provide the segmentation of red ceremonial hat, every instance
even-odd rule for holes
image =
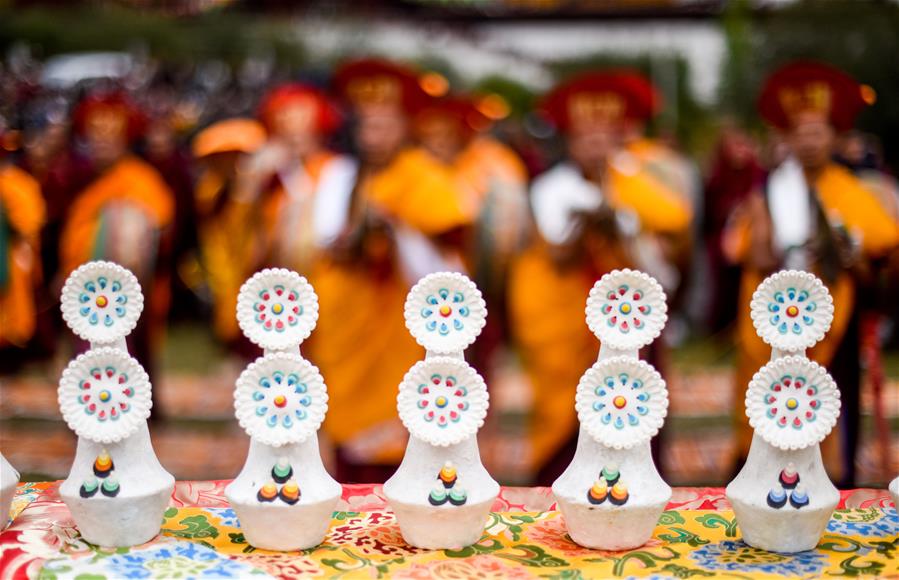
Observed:
[[[870,87],[864,87],[843,71],[826,64],[810,61],[801,61],[784,66],[769,76],[763,88],[758,101],[758,108],[761,115],[767,122],[781,129],[790,129],[796,114],[808,111],[817,111],[826,116],[834,128],[841,131],[850,129],[853,125],[856,117],[866,104],[873,101],[873,95],[866,99],[865,89],[871,91]]]
[[[632,70],[610,70],[579,75],[562,83],[545,96],[540,105],[540,110],[559,130],[565,132],[574,124],[615,123],[627,120],[645,120],[651,118],[661,109],[662,98],[653,85],[640,73]]]
[[[418,76],[413,69],[382,59],[368,58],[346,62],[339,67],[334,76],[334,86],[341,96],[354,107],[363,106],[367,104],[378,104],[395,103],[408,113],[413,113],[421,108],[427,101],[427,95],[420,85]]]
[[[146,116],[123,91],[93,93],[82,99],[75,108],[73,114],[73,128],[76,134],[83,136],[92,132],[110,135],[123,132],[129,142],[133,141],[142,135],[146,127]]]
[[[288,83],[279,86],[270,91],[261,101],[258,111],[258,116],[268,130],[272,130],[274,121],[278,114],[287,111],[294,104],[310,104],[310,114],[314,116],[314,125],[319,134],[330,134],[340,126],[341,116],[324,92],[314,87],[299,83]]]
[[[443,120],[456,123],[467,134],[476,133],[487,129],[491,121],[481,112],[473,98],[461,95],[451,95],[440,98],[431,98],[416,114],[416,123],[425,123],[435,120]]]

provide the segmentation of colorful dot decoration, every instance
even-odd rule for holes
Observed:
[[[483,379],[463,360],[447,357],[433,357],[417,363],[409,370],[400,386],[398,409],[401,420],[412,435],[433,445],[444,446],[458,443],[476,433],[483,423],[487,411],[488,395]]]
[[[150,413],[151,403],[149,378],[139,363],[125,352],[114,348],[103,347],[88,351],[69,363],[60,381],[59,394],[60,409],[70,428],[80,436],[101,443],[117,442],[135,432]]]
[[[639,271],[626,269],[614,271],[602,277],[592,288],[587,301],[586,315],[589,328],[606,346],[622,350],[638,349],[652,342],[661,332],[667,319],[666,297],[661,287],[655,279]]]
[[[781,334],[791,333],[800,335],[815,323],[814,313],[817,309],[817,301],[810,299],[808,291],[790,287],[785,290],[774,292],[772,299],[768,304],[768,310],[771,314],[769,322]]]
[[[817,420],[817,414],[823,404],[818,396],[818,385],[810,384],[805,376],[785,374],[770,383],[769,393],[764,399],[767,406],[766,414],[768,418],[774,420],[778,427],[784,429],[789,428],[800,429]]]
[[[839,393],[832,379],[821,366],[803,357],[790,356],[774,360],[761,368],[750,383],[746,398],[747,413],[751,424],[759,435],[769,443],[782,449],[800,449],[819,442],[830,432],[839,414]]]
[[[93,471],[96,477],[104,478],[110,475],[114,469],[114,464],[108,452],[104,449],[96,459],[93,465]]]
[[[85,479],[79,489],[79,495],[86,499],[96,496],[98,492],[107,497],[116,497],[120,493],[121,487],[119,482],[114,473],[115,467],[112,458],[106,449],[103,449],[92,464],[93,476]]]
[[[780,485],[786,489],[793,489],[798,485],[800,478],[798,473],[793,463],[789,463],[780,473],[778,478]]]
[[[639,330],[645,326],[646,317],[652,313],[652,306],[645,303],[645,291],[640,288],[632,288],[626,284],[621,284],[615,289],[609,291],[606,295],[606,300],[600,309],[605,318],[605,322],[609,327],[616,328],[625,335],[632,330]]]
[[[279,496],[279,490],[274,481],[269,481],[261,486],[257,493],[257,499],[259,502],[266,503],[272,502]]]
[[[434,506],[440,506],[446,504],[457,506],[464,505],[468,500],[468,492],[455,484],[459,479],[459,474],[455,466],[452,461],[447,461],[437,474],[437,479],[440,483],[435,486],[428,495],[428,503]]]
[[[293,477],[293,469],[289,462],[286,458],[282,457],[278,461],[273,467],[271,471],[271,477],[276,483],[283,484]]]
[[[112,262],[94,261],[82,265],[69,276],[63,289],[61,299],[61,311],[65,320],[74,333],[83,339],[96,343],[110,343],[122,338],[132,331],[143,308],[143,298],[137,279],[130,271]]]
[[[288,289],[283,285],[277,284],[269,288],[262,288],[257,294],[257,299],[253,304],[253,309],[255,313],[254,320],[263,331],[281,333],[290,328],[298,325],[304,311],[303,305],[299,303],[299,291],[292,289]]]
[[[610,464],[601,469],[599,476],[588,490],[586,496],[587,502],[593,505],[599,505],[604,503],[608,499],[610,503],[615,506],[620,506],[625,504],[629,498],[629,493],[627,488],[621,480],[620,473],[616,465]]]
[[[265,422],[268,427],[273,428],[280,426],[286,429],[292,428],[294,423],[306,420],[308,416],[308,409],[312,403],[312,399],[308,392],[308,385],[301,381],[297,373],[286,373],[279,370],[267,375],[263,375],[257,382],[257,388],[253,393],[253,398],[257,403],[255,411],[258,416],[265,417]],[[292,403],[288,410],[288,396]]]
[[[439,506],[447,504],[454,506],[459,506],[464,505],[467,501],[467,491],[456,485],[459,475],[455,466],[450,462],[446,462],[441,468],[436,477],[440,483],[431,490],[428,497],[429,503],[434,506]]]
[[[301,358],[299,354],[276,352],[261,357],[247,367],[238,379],[235,391],[235,407],[238,420],[250,436],[268,445],[279,446],[303,441],[318,430],[327,410],[327,392],[322,378],[317,368]]]
[[[614,376],[610,375],[603,378],[602,382],[594,389],[597,399],[593,404],[593,410],[600,414],[600,421],[606,425],[612,425],[616,429],[624,429],[627,425],[638,426],[642,417],[648,416],[649,410],[648,404],[652,396],[645,388],[644,382],[626,372],[621,372]]]
[[[420,280],[408,294],[405,306],[405,317],[407,328],[420,345],[435,353],[444,354],[462,351],[473,342],[481,331],[486,321],[486,304],[480,292],[472,281],[462,274],[446,272],[441,272],[428,275]]]
[[[824,337],[833,319],[833,300],[828,290],[821,281],[812,274],[802,271],[789,270],[776,273],[765,279],[756,290],[750,303],[750,312],[757,334],[768,344],[774,348],[790,352],[797,352],[810,348]]]
[[[770,489],[766,497],[766,502],[768,506],[774,509],[780,509],[786,506],[788,501],[793,508],[800,509],[808,505],[810,501],[808,494],[800,484],[800,476],[793,463],[788,463],[781,471],[778,476],[778,484],[774,487]]]
[[[109,327],[115,324],[116,320],[124,318],[127,313],[128,296],[123,292],[123,283],[117,279],[111,279],[105,276],[99,276],[94,279],[90,279],[83,283],[81,292],[78,298],[80,305],[79,314],[86,319],[90,325],[95,326],[99,324]]]
[[[437,477],[441,481],[445,488],[450,489],[455,485],[458,477],[457,471],[452,462],[446,462],[439,472]]]
[[[418,385],[418,392],[420,396],[418,406],[422,411],[422,416],[426,422],[432,422],[440,428],[445,428],[453,423],[458,423],[471,404],[467,401],[468,389],[465,385],[459,383],[457,378],[452,375],[443,375],[439,373],[433,373],[427,382],[423,382]]]
[[[430,332],[435,332],[442,336],[448,335],[452,330],[461,331],[465,329],[465,322],[472,310],[465,304],[466,300],[465,294],[461,291],[451,291],[447,288],[439,288],[436,293],[426,296],[426,306],[422,307],[420,314],[425,321],[425,329]]]
[[[280,457],[270,470],[271,478],[264,483],[257,491],[256,498],[261,503],[271,503],[278,499],[289,505],[293,505],[299,502],[301,496],[301,492],[299,486],[293,477],[295,472],[286,457]]]
[[[238,323],[245,336],[262,348],[273,350],[293,349],[304,341],[310,335],[316,324],[318,316],[318,300],[312,287],[307,280],[295,272],[284,269],[267,269],[256,273],[243,284],[238,295],[237,312]]]
[[[89,370],[88,375],[81,379],[78,384],[82,394],[77,399],[82,406],[84,413],[89,416],[95,416],[97,421],[117,421],[132,410],[131,402],[135,394],[135,388],[130,382],[126,373],[112,365],[108,365],[104,367],[94,367]]]
[[[627,357],[616,357],[596,364],[585,373],[578,388],[576,403],[581,423],[594,438],[608,446],[616,448],[627,448],[652,437],[662,425],[667,409],[667,393],[660,375],[648,363]]]

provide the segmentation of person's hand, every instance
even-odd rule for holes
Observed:
[[[270,141],[253,154],[244,158],[239,162],[234,197],[240,201],[251,202],[258,198],[266,184],[277,174],[279,170],[287,165],[290,161],[289,151],[280,141]]]
[[[772,249],[772,231],[771,224],[764,198],[760,195],[752,195],[747,201],[746,208],[751,226],[750,237],[749,260],[753,267],[762,271],[770,271],[777,267],[777,259]]]

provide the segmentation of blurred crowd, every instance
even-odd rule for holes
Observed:
[[[700,164],[667,139],[650,136],[646,127],[665,105],[655,87],[639,72],[622,69],[592,70],[566,79],[542,97],[535,113],[555,137],[541,140],[514,118],[499,95],[456,93],[440,73],[370,57],[341,63],[332,73],[294,82],[213,86],[209,71],[186,78],[156,70],[119,78],[49,85],[41,82],[40,65],[2,72],[0,107],[0,344],[3,372],[52,355],[63,333],[58,311],[58,291],[67,274],[88,259],[114,260],[135,272],[146,294],[145,312],[129,346],[152,375],[170,318],[207,321],[218,340],[241,357],[258,354],[242,337],[235,318],[236,296],[243,281],[262,267],[293,268],[312,281],[320,301],[319,323],[303,352],[320,368],[329,386],[330,410],[323,430],[335,447],[339,481],[384,481],[403,454],[405,431],[395,415],[395,393],[404,372],[424,354],[403,326],[405,294],[419,278],[433,271],[462,271],[474,279],[488,302],[488,325],[468,356],[489,383],[503,352],[516,352],[533,392],[523,456],[539,483],[550,483],[569,462],[578,435],[573,396],[581,374],[595,361],[598,344],[584,323],[584,302],[594,281],[614,268],[638,268],[656,277],[667,291],[669,310],[703,331],[732,337],[738,351],[735,391],[740,394],[771,352],[753,330],[748,305],[753,289],[766,275],[783,267],[810,270],[823,279],[835,299],[836,317],[829,335],[811,354],[837,378],[844,406],[838,436],[829,438],[830,468],[842,485],[852,485],[859,428],[859,396],[863,365],[875,381],[883,379],[879,355],[899,269],[899,196],[872,137],[853,130],[855,115],[876,98],[872,90],[827,64],[800,61],[773,72],[760,88],[758,113],[769,129],[762,137],[733,121],[722,120],[717,146],[709,162]],[[743,455],[751,434],[738,395],[734,415]],[[661,340],[645,355],[665,374],[668,347]],[[691,286],[702,298],[689,318]]]

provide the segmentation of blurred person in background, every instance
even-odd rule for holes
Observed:
[[[727,253],[743,267],[738,325],[738,362],[735,389],[741,394],[756,371],[770,359],[770,348],[757,336],[749,315],[749,303],[756,286],[769,274],[782,268],[812,271],[826,283],[834,300],[834,318],[828,335],[809,352],[810,357],[827,367],[840,388],[842,407],[839,425],[839,456],[833,451],[837,438],[831,438],[824,448],[829,470],[840,488],[854,486],[860,410],[859,322],[857,308],[857,288],[871,276],[871,260],[885,255],[899,245],[899,228],[894,218],[887,213],[875,194],[847,169],[832,160],[837,135],[852,128],[856,115],[866,105],[860,84],[841,71],[823,63],[797,62],[779,69],[768,78],[759,97],[760,116],[784,136],[790,155],[768,175],[764,188],[749,197],[727,235]],[[742,396],[735,396],[735,416],[738,423],[738,463],[745,459],[752,433],[742,409]]]
[[[45,222],[46,210],[39,183],[25,171],[13,164],[10,153],[18,147],[19,134],[6,128],[4,119],[0,116],[0,353],[12,347],[21,349],[25,347],[34,334],[36,326],[36,296],[42,280],[40,252],[40,231]],[[5,362],[14,363],[23,359],[20,355],[0,357]]]
[[[177,95],[175,87],[167,85],[149,88],[144,108],[148,118],[142,141],[141,151],[144,158],[163,178],[174,196],[175,210],[171,241],[172,251],[165,268],[173,273],[171,288],[172,295],[170,315],[177,318],[191,317],[196,310],[196,304],[194,294],[178,274],[180,265],[197,249],[196,215],[194,209],[194,171],[192,155],[182,142],[182,133],[190,128],[181,125],[181,120],[176,111]]]
[[[146,119],[129,98],[120,90],[90,93],[78,103],[73,114],[73,129],[83,150],[83,161],[88,179],[86,184],[75,192],[63,226],[60,245],[61,280],[86,261],[102,259],[113,261],[131,270],[139,279],[145,298],[144,312],[135,330],[129,337],[129,348],[153,378],[157,353],[163,340],[170,298],[170,260],[175,208],[174,195],[161,175],[150,165],[132,153],[131,146],[144,132]],[[160,418],[160,407],[154,403],[154,418]]]
[[[683,203],[692,209],[700,203],[701,185],[698,168],[694,162],[675,148],[675,136],[669,133],[665,136],[651,137],[646,131],[650,118],[633,118],[625,121],[624,138],[624,151],[640,164],[642,172],[650,176],[668,190],[680,196]],[[690,272],[693,231],[689,227],[675,236],[668,234],[662,237],[643,236],[640,252],[643,268],[660,282],[667,294],[672,317],[677,317],[687,286],[686,279]],[[653,364],[663,372],[661,342],[651,344]],[[628,74],[623,77],[635,85],[635,91],[639,91],[646,80],[638,74]],[[652,97],[656,114],[662,107],[662,99],[656,88],[652,87]],[[673,330],[673,320],[669,320],[668,327]]]
[[[610,71],[583,74],[558,86],[544,100],[541,108],[564,137],[568,156],[532,183],[531,204],[537,228],[536,240],[513,264],[509,281],[510,324],[535,396],[529,425],[530,459],[537,473],[537,484],[550,485],[570,461],[576,444],[577,420],[572,402],[580,376],[596,359],[597,343],[584,322],[584,302],[594,282],[610,270],[622,267],[642,267],[636,243],[642,233],[657,240],[684,235],[690,224],[691,211],[681,192],[674,191],[644,171],[640,163],[624,150],[627,126],[652,116],[659,106],[652,86],[637,73]]]
[[[485,298],[490,316],[478,341],[469,348],[472,363],[489,381],[493,355],[504,340],[506,281],[510,260],[522,248],[529,226],[527,191],[528,177],[526,168],[513,150],[488,134],[492,122],[482,110],[490,102],[471,96],[451,95],[440,98],[432,98],[415,117],[415,133],[420,144],[436,158],[450,167],[457,181],[457,186],[477,220],[466,243],[465,264]]]
[[[21,143],[13,158],[15,164],[39,183],[45,210],[45,220],[40,232],[40,263],[43,281],[52,281],[58,269],[58,249],[62,220],[67,210],[69,201],[63,184],[53,179],[59,176],[55,166],[67,159],[64,154],[68,140],[69,130],[69,108],[59,96],[46,94],[35,91],[30,100],[20,103]],[[38,286],[35,306],[37,313],[37,325],[31,346],[36,357],[45,356],[55,352],[61,320],[58,304],[58,296],[54,295],[50,286],[45,283]]]
[[[331,408],[323,428],[337,446],[337,479],[349,482],[382,482],[392,474],[403,454],[407,434],[396,415],[396,389],[408,369],[425,354],[405,328],[403,311],[407,292],[419,278],[431,272],[460,269],[463,229],[473,221],[451,171],[427,152],[411,145],[410,120],[425,98],[415,71],[378,58],[347,62],[336,71],[334,85],[354,113],[353,138],[358,157],[356,176],[349,191],[327,191],[332,203],[341,208],[339,235],[329,245],[329,251],[315,264],[311,278],[320,299],[320,319],[309,345],[310,357],[328,378]]]
[[[192,151],[200,170],[195,190],[195,208],[200,267],[212,306],[212,328],[216,337],[224,343],[234,346],[241,342],[242,336],[235,316],[238,292],[242,284],[253,272],[255,266],[251,261],[255,230],[244,221],[245,214],[234,200],[234,191],[239,167],[265,144],[266,134],[264,127],[254,119],[234,118],[217,122],[199,132],[193,139]]]
[[[710,278],[706,284],[708,304],[707,317],[704,322],[709,332],[716,333],[728,328],[736,319],[738,304],[737,298],[740,284],[740,267],[727,260],[724,254],[722,240],[728,221],[736,209],[751,193],[760,187],[764,179],[764,171],[759,163],[756,146],[751,135],[732,121],[726,121],[722,126],[705,185],[703,221],[703,233]]]
[[[259,117],[268,132],[269,140],[241,164],[236,195],[254,214],[249,221],[255,229],[256,265],[286,267],[307,276],[319,251],[336,236],[345,207],[355,176],[355,163],[347,156],[335,153],[327,147],[325,141],[340,126],[340,116],[325,94],[316,88],[298,83],[289,83],[275,88],[264,97],[259,108]]]

